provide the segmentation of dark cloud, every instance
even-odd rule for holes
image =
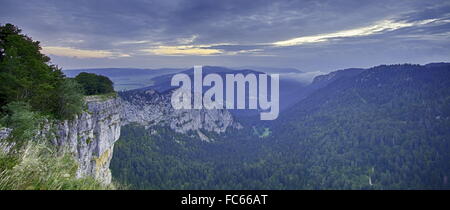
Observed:
[[[11,22],[23,28],[24,32],[37,39],[59,56],[51,55],[55,62],[66,68],[126,66],[139,67],[187,67],[195,64],[212,65],[242,66],[246,65],[265,66],[296,67],[307,71],[328,70],[349,67],[363,67],[385,63],[448,61],[450,50],[444,47],[449,46],[450,26],[448,22],[450,18],[450,5],[448,1],[434,0],[413,0],[409,1],[389,0],[372,1],[348,0],[326,0],[322,1],[310,0],[299,1],[289,0],[282,1],[264,0],[243,1],[239,0],[166,0],[156,1],[134,0],[125,1],[103,0],[86,0],[82,1],[56,0],[28,1],[22,0],[2,0],[0,8],[0,23]],[[382,20],[393,20],[397,23],[418,23],[411,26],[390,29],[363,36],[333,37],[321,42],[279,47],[274,47],[272,43],[300,37],[328,34],[370,26]],[[73,58],[66,55],[97,53],[105,56],[100,58]],[[440,20],[435,23],[419,24],[421,20]],[[169,55],[170,51],[178,56]]]

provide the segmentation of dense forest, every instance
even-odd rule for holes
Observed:
[[[122,128],[122,135],[116,146],[111,168],[114,176],[117,180],[137,189],[450,189],[448,179],[450,172],[450,93],[450,64],[412,65],[400,65],[380,66],[369,69],[354,71],[348,74],[344,70],[339,73],[346,76],[335,75],[326,85],[309,94],[306,98],[282,113],[278,119],[269,123],[249,119],[241,120],[244,124],[244,130],[229,130],[226,134],[213,137],[217,140],[211,143],[203,142],[188,134],[179,134],[167,128],[161,127],[146,129],[138,125],[128,125]]]

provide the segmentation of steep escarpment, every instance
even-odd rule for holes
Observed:
[[[149,127],[156,125],[164,125],[168,126],[175,131],[181,133],[185,133],[189,131],[196,131],[201,139],[206,139],[201,130],[218,133],[223,133],[229,128],[241,128],[240,124],[236,122],[230,112],[224,109],[213,109],[209,110],[205,109],[201,109],[197,110],[193,109],[186,110],[186,109],[175,110],[170,103],[172,91],[169,91],[162,93],[152,90],[133,90],[119,93],[123,101],[123,113],[122,111],[123,124],[128,124],[134,122]]]
[[[109,167],[113,152],[115,142],[119,139],[121,122],[120,116],[121,110],[121,100],[116,96],[107,96],[89,96],[85,97],[85,109],[71,119],[65,120],[59,120],[43,118],[36,127],[31,138],[26,140],[31,144],[35,146],[44,145],[53,145],[48,152],[58,154],[53,158],[57,158],[69,155],[74,159],[76,167],[76,171],[73,176],[77,178],[93,178],[102,184],[107,185],[111,183],[111,173]],[[15,147],[19,142],[14,141],[15,137],[11,135],[15,129],[5,128],[0,128],[0,151],[4,154],[10,154],[17,153],[19,149]],[[39,144],[42,140],[45,144]],[[66,174],[68,177],[73,175]]]
[[[111,180],[111,174],[109,170],[109,162],[111,158],[114,142],[118,140],[120,133],[120,103],[114,92],[113,83],[107,77],[85,73],[74,78],[67,78],[56,64],[52,63],[46,55],[42,54],[39,42],[23,34],[20,28],[11,24],[0,25],[0,180],[0,189],[90,189],[98,187],[103,190]],[[98,95],[88,97],[84,95]]]
[[[113,152],[114,144],[119,138],[120,134],[120,126],[121,122],[120,117],[121,103],[117,97],[107,98],[89,96],[91,97],[86,97],[86,110],[81,113],[70,120],[56,121],[48,124],[41,134],[49,135],[51,140],[57,147],[60,152],[68,152],[72,154],[78,163],[77,177],[85,177],[90,176],[106,184],[111,183],[111,174],[109,167]]]

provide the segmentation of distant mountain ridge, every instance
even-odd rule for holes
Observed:
[[[153,83],[153,85],[149,86],[142,89],[153,89],[159,92],[164,92],[171,89],[176,88],[171,86],[171,80],[172,78],[175,74],[180,73],[187,74],[191,79],[193,81],[194,72],[194,68],[191,68],[186,70],[178,72],[171,74],[167,74],[155,77],[152,79]],[[248,69],[239,70],[235,70],[223,67],[211,66],[203,66],[202,69],[203,76],[207,75],[212,73],[220,75],[225,82],[225,75],[228,74],[236,74],[240,73],[246,75],[252,73],[257,75],[259,74],[263,74],[263,72],[260,72]]]
[[[87,69],[77,69],[63,70],[63,73],[68,77],[74,77],[83,72],[92,73],[109,77],[114,83],[114,86],[116,91],[136,89],[151,85],[152,85],[152,78],[162,75],[167,74],[171,74],[176,73],[184,70],[182,69],[171,68],[151,69],[127,68],[89,68]]]
[[[157,81],[165,80],[175,74],[181,72],[190,74],[189,73],[193,68],[185,69],[187,68],[160,68],[156,69],[136,68],[83,68],[79,69],[71,69],[63,70],[64,74],[69,77],[74,77],[83,72],[93,73],[109,77],[114,82],[116,91],[137,89],[149,86],[155,86],[155,82],[161,84]],[[231,68],[216,66],[203,66],[203,69],[209,73],[220,73],[238,71],[247,71],[270,74],[275,73],[283,75],[282,78],[289,79],[289,74],[300,74],[304,72],[293,68],[276,68],[254,67]]]
[[[168,74],[184,70],[183,69],[169,68],[150,69],[134,68],[85,68],[87,69],[82,68],[80,69],[67,69],[62,71],[69,77],[73,77],[82,72],[94,73],[109,77],[123,76],[124,73],[128,75],[139,75],[156,74],[160,74],[167,73]]]
[[[253,70],[262,72],[270,74],[271,73],[285,74],[288,73],[304,73],[304,72],[298,69],[294,68],[289,68],[271,67],[252,66],[244,66],[240,67],[236,67],[230,68],[235,70],[246,69],[253,69]]]

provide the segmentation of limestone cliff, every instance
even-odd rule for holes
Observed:
[[[91,176],[100,181],[106,184],[111,183],[111,174],[109,166],[112,155],[115,142],[119,139],[120,133],[120,126],[121,122],[120,117],[121,106],[120,101],[117,97],[108,98],[100,97],[87,97],[86,100],[87,109],[73,119],[69,120],[54,122],[48,125],[44,132],[52,134],[53,142],[61,152],[68,152],[72,153],[79,164],[77,175],[79,177]]]
[[[239,123],[235,121],[231,113],[225,109],[210,109],[212,110],[203,109],[175,110],[170,103],[172,91],[169,91],[161,93],[153,90],[133,90],[119,93],[123,101],[123,110],[122,114],[123,124],[131,123],[134,122],[149,127],[156,125],[164,125],[168,126],[175,131],[181,133],[185,133],[188,131],[194,131],[198,133],[201,140],[208,139],[203,135],[202,135],[200,130],[204,130],[217,133],[223,133],[229,128],[239,128],[243,127]]]

